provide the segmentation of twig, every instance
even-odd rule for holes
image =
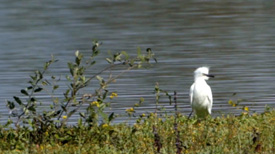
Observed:
[[[175,115],[174,128],[176,136],[176,143],[175,143],[177,150],[176,154],[181,154],[182,150],[182,143],[180,139],[180,133],[178,129],[177,118],[178,118],[178,114],[179,114],[177,110],[177,95],[176,91],[174,91],[174,95],[175,111]]]
[[[42,76],[42,78],[37,79],[34,85],[33,85],[31,93],[28,95],[28,100],[32,100],[31,99],[34,93],[35,89],[38,85],[38,83],[42,80],[43,76],[46,71],[46,69],[44,69],[41,74]],[[21,117],[25,115],[26,111],[24,110],[18,117],[18,119],[16,123],[15,124],[16,127],[18,127],[18,125],[21,119]],[[29,102],[28,102],[25,107],[28,108],[31,103]],[[40,75],[39,73],[38,75]]]
[[[153,118],[157,119],[155,123],[153,125],[154,143],[154,146],[157,147],[157,153],[160,153],[161,147],[162,149],[162,144],[160,140],[160,137],[157,131],[156,125],[158,122],[157,115],[157,111],[159,100],[159,94],[160,92],[158,82],[157,82],[155,87],[156,97],[156,101],[155,105],[156,103],[155,110],[155,115],[154,113],[155,117]]]
[[[154,146],[157,147],[157,153],[160,153],[161,147],[162,149],[162,144],[160,140],[160,137],[157,131],[157,129],[155,125],[153,125],[154,140]]]

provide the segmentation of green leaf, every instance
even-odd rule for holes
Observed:
[[[75,58],[75,63],[79,66],[81,62],[81,59],[78,57]]]
[[[35,88],[34,92],[39,92],[43,90],[44,89],[40,87],[36,89]]]
[[[78,114],[83,118],[85,118],[85,113],[81,112]]]
[[[98,111],[98,112],[105,121],[107,121],[109,119],[108,115],[101,110]]]
[[[79,77],[82,85],[85,84],[86,80],[87,81],[85,76],[81,76]]]
[[[33,105],[29,107],[28,110],[34,112],[36,112],[36,110],[34,106],[35,105]]]
[[[74,65],[73,64],[69,62],[68,65],[68,67],[72,76],[74,75]]]
[[[107,97],[108,91],[109,90],[105,90],[105,93],[103,95],[103,99],[102,97],[103,100]]]
[[[42,81],[42,85],[45,85],[43,86],[47,85],[51,85],[51,84],[48,80],[44,79],[46,80]]]
[[[53,116],[55,117],[58,116],[61,112],[61,110],[58,110],[58,112],[57,110]]]
[[[110,58],[106,58],[106,61],[110,64],[114,63],[113,62]]]
[[[29,96],[28,92],[25,90],[23,89],[22,88],[21,93],[27,96]]]
[[[108,122],[111,122],[114,118],[114,112],[113,112],[109,115],[108,120]]]
[[[8,119],[6,125],[5,123],[4,128],[6,128],[10,126],[10,124],[12,124],[14,122],[10,119]]]
[[[50,62],[46,62],[44,65],[44,70],[46,70],[50,64]]]
[[[34,76],[30,75],[30,76],[32,80],[36,80],[36,76]]]
[[[72,90],[69,89],[67,89],[65,93],[63,94],[67,99],[69,92]]]
[[[75,52],[75,56],[78,57],[79,55],[79,51],[78,50]]]
[[[137,56],[139,59],[142,55],[141,50],[138,46],[137,52]]]
[[[43,78],[43,74],[39,71],[37,71],[37,72],[39,79],[42,79]]]
[[[36,100],[36,98],[32,97],[30,101],[33,102],[37,101]]]
[[[93,51],[96,51],[97,48],[100,44],[99,45],[98,41],[94,41],[93,44],[94,44],[92,48]]]
[[[93,50],[92,57],[94,57],[98,55],[99,54],[99,50]]]
[[[90,64],[91,66],[95,64],[96,62],[97,61],[92,61]]]
[[[125,60],[128,60],[129,58],[129,56],[127,52],[126,51],[122,51],[121,54],[125,56]]]
[[[77,109],[73,109],[75,110],[70,111],[67,116],[70,117],[77,111]]]
[[[49,117],[53,115],[54,115],[55,111],[51,111],[47,113],[46,116]]]
[[[15,96],[13,97],[16,102],[20,105],[22,105],[22,101],[19,99],[21,98],[19,98]]]
[[[82,118],[79,118],[78,121],[78,128],[83,128],[83,125]]]
[[[116,53],[115,55],[114,53],[114,61],[121,61],[121,54],[120,53]]]
[[[54,85],[53,90],[55,90],[59,88],[59,85]]]
[[[28,83],[32,84],[30,85],[35,85],[34,82],[36,81],[28,81]]]
[[[103,80],[103,78],[102,77],[97,75],[96,77],[101,83]]]
[[[59,101],[59,98],[54,98],[53,101],[56,105]]]
[[[7,105],[10,110],[11,108],[11,110],[15,108],[15,106],[13,102],[9,101],[7,101]]]
[[[138,48],[137,51],[137,58],[142,62],[144,62],[145,58],[145,57],[142,53],[140,48]]]
[[[26,88],[29,90],[33,88],[33,87],[34,86],[30,86]]]

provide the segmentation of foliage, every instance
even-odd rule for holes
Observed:
[[[80,122],[76,126],[70,127],[63,127],[59,129],[53,127],[42,133],[45,137],[43,141],[39,144],[30,144],[34,130],[30,130],[25,128],[18,128],[18,130],[1,128],[0,149],[1,153],[7,152],[16,153],[18,152],[23,153],[107,153],[155,153],[156,149],[154,142],[154,134],[152,131],[153,124],[157,127],[159,132],[159,136],[162,146],[159,153],[176,153],[177,148],[175,144],[177,135],[174,129],[174,121],[175,117],[167,115],[158,119],[157,126],[155,120],[155,114],[151,114],[146,117],[141,117],[141,121],[130,126],[127,124],[119,124],[111,125],[107,124],[99,126],[95,126],[90,128],[85,126]],[[242,115],[237,117],[233,116],[225,116],[214,118],[207,118],[206,120],[198,122],[196,118],[187,119],[186,116],[179,115],[177,121],[182,150],[183,153],[270,153],[274,153],[275,133],[275,119],[274,121],[275,111],[270,111],[262,114]]]
[[[92,68],[96,63],[95,58],[100,54],[99,46],[102,44],[94,40],[92,50],[89,55],[84,56],[80,51],[75,51],[75,58],[74,62],[68,62],[69,73],[66,77],[68,88],[63,93],[63,98],[56,96],[60,96],[59,85],[60,81],[65,79],[61,77],[57,77],[54,75],[50,75],[48,70],[52,64],[59,62],[53,57],[50,61],[46,62],[42,71],[37,70],[30,76],[29,85],[27,88],[21,90],[22,96],[14,96],[14,101],[7,101],[7,107],[10,109],[11,117],[8,124],[13,124],[18,129],[22,129],[19,127],[28,128],[37,131],[38,136],[34,136],[34,141],[38,143],[43,141],[43,133],[53,128],[61,128],[65,127],[68,120],[74,115],[79,115],[81,122],[83,122],[86,127],[93,127],[99,125],[99,119],[103,121],[101,124],[109,124],[115,117],[114,112],[108,115],[104,112],[105,108],[109,106],[112,99],[118,96],[118,94],[114,92],[110,92],[107,86],[124,73],[132,69],[137,69],[151,66],[150,61],[152,59],[156,60],[150,48],[147,49],[146,54],[143,54],[140,48],[138,48],[136,57],[129,56],[127,52],[124,51],[113,54],[109,53],[110,57],[106,59],[108,66],[89,77],[87,71],[92,70]],[[38,96],[46,92],[50,97],[52,102],[48,109],[40,108],[44,103]],[[107,79],[100,76],[103,73],[111,70],[118,66],[123,66],[124,68],[118,75],[114,76],[110,73]],[[89,87],[89,83],[93,80],[98,80],[99,86],[94,86],[94,93],[82,93],[83,89]],[[79,109],[86,103],[86,112],[80,112]]]

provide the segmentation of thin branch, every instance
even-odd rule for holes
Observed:
[[[176,154],[181,154],[182,150],[182,143],[180,139],[180,133],[178,129],[177,118],[178,118],[177,103],[177,95],[176,91],[174,91],[174,95],[175,111],[175,115],[174,128],[176,136],[176,144],[175,142],[177,150]]]

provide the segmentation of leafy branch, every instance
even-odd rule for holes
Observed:
[[[110,102],[106,101],[111,92],[108,89],[108,85],[125,73],[133,69],[138,69],[144,67],[151,67],[151,59],[157,62],[151,49],[148,47],[146,54],[143,54],[140,48],[138,48],[136,57],[130,57],[127,52],[124,51],[112,54],[106,60],[109,65],[103,69],[89,77],[86,75],[88,70],[96,64],[95,57],[100,53],[99,46],[102,44],[94,40],[92,50],[92,54],[89,56],[85,56],[79,51],[75,51],[75,58],[74,62],[68,62],[68,66],[70,74],[66,75],[66,79],[69,83],[68,88],[63,94],[62,100],[54,96],[60,86],[57,84],[61,79],[57,79],[53,74],[51,77],[51,81],[47,80],[46,74],[51,64],[57,62],[52,55],[51,61],[46,62],[42,71],[35,71],[34,75],[29,77],[32,79],[29,82],[30,86],[25,89],[22,89],[21,92],[25,97],[20,98],[16,96],[14,96],[15,103],[11,101],[7,101],[7,105],[11,112],[11,117],[17,118],[16,122],[14,123],[17,128],[21,122],[28,124],[33,128],[45,129],[52,125],[58,128],[64,126],[69,118],[76,113],[85,104],[90,104],[86,108],[86,113],[79,113],[80,117],[83,118],[88,125],[92,126],[98,123],[99,116],[103,117],[104,123],[109,123],[114,117],[114,112],[108,115],[104,112],[105,108],[109,106]],[[44,91],[48,92],[52,99],[52,104],[49,109],[42,112],[38,111],[39,106],[36,102],[44,103],[35,96]],[[89,87],[89,83],[94,79],[98,79],[99,86],[94,93],[81,93],[80,90]],[[125,66],[124,70],[115,76],[111,75],[111,70],[118,66]],[[99,75],[107,71],[110,71],[109,77],[106,80]],[[111,94],[110,98],[112,98],[118,94],[112,93]],[[49,86],[52,90],[47,90]],[[17,113],[18,111],[22,111],[21,113]]]

